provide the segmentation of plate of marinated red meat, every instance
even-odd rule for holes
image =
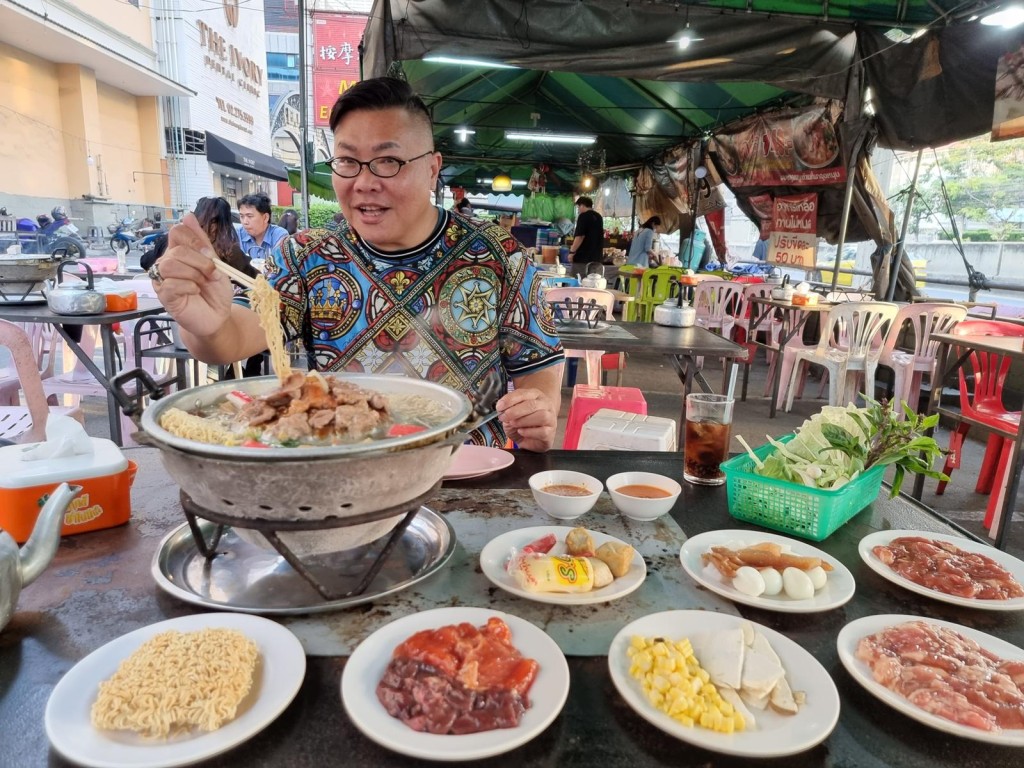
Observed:
[[[513,615],[483,608],[459,607],[428,610],[399,618],[373,633],[357,647],[347,662],[341,679],[341,698],[349,718],[364,735],[388,749],[415,758],[444,761],[476,760],[510,751],[541,734],[560,713],[569,692],[569,669],[563,653],[552,639],[533,624]]]
[[[991,635],[950,622],[909,615],[873,615],[852,621],[840,631],[837,640],[839,658],[852,677],[869,692],[893,708],[926,725],[951,734],[979,741],[1008,746],[1024,747],[1024,650]]]
[[[857,546],[861,557],[869,567],[885,578],[913,592],[956,605],[984,610],[1003,611],[1024,610],[1024,562],[991,546],[962,537],[910,530],[889,530],[874,533],[864,537]]]
[[[854,576],[841,562],[809,544],[776,534],[743,530],[714,530],[691,537],[681,547],[680,560],[687,573],[701,585],[732,601],[772,611],[791,613],[807,613],[831,610],[842,606],[853,597],[856,587]],[[795,569],[809,575],[805,584],[801,585],[792,573],[788,582],[784,577],[788,569]],[[805,595],[797,591],[802,585]]]

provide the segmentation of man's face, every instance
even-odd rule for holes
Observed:
[[[332,173],[333,186],[343,214],[349,223],[366,241],[383,250],[399,250],[416,246],[428,238],[436,223],[436,210],[429,200],[441,166],[441,155],[435,152],[403,165],[396,176],[381,179],[364,166],[355,178],[344,178]],[[334,156],[349,157],[365,162],[385,155],[406,161],[432,149],[432,137],[426,124],[403,109],[390,108],[382,110],[359,110],[345,116],[334,131]]]
[[[254,206],[246,205],[240,205],[239,210],[240,222],[247,233],[255,239],[258,243],[266,231],[269,223],[270,214],[261,214]]]

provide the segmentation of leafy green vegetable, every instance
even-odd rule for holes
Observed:
[[[777,449],[762,461],[755,458],[755,474],[822,489],[837,489],[857,478],[862,472],[876,465],[895,465],[891,496],[897,496],[907,471],[942,480],[950,479],[932,468],[934,460],[944,454],[934,439],[923,434],[938,423],[938,414],[923,418],[903,404],[905,420],[897,420],[893,406],[866,398],[866,404],[864,408],[827,406],[797,429],[795,438],[784,444],[767,437]],[[754,454],[744,442],[749,454]]]

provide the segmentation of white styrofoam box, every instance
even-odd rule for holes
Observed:
[[[644,415],[611,409],[599,409],[583,426],[578,446],[578,450],[677,451],[676,423],[673,419]]]

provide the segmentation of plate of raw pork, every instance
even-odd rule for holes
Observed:
[[[1024,650],[991,635],[949,622],[908,615],[873,615],[852,621],[840,631],[837,640],[839,658],[852,677],[869,692],[891,707],[924,724],[944,732],[979,741],[1008,746],[1024,747]]]
[[[991,546],[962,537],[910,530],[886,530],[865,536],[858,545],[860,556],[870,568],[886,579],[913,592],[956,605],[990,611],[1009,611],[1024,610],[1024,562]]]

